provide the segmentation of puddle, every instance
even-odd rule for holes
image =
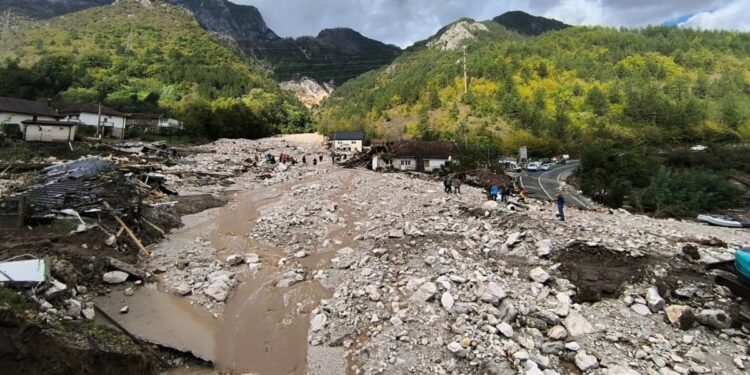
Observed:
[[[636,282],[642,278],[648,261],[647,257],[635,258],[623,253],[598,246],[593,247],[583,244],[578,244],[562,250],[554,257],[554,261],[561,263],[560,270],[565,277],[578,287],[578,293],[573,299],[575,303],[588,302],[597,302],[604,298],[618,298],[622,292],[622,287],[625,282]]]
[[[97,298],[94,303],[129,331],[145,341],[184,352],[192,353],[196,357],[206,361],[214,361],[215,351],[214,333],[217,327],[217,321],[205,310],[199,306],[190,304],[189,300],[175,296],[171,294],[144,287],[138,289],[134,296],[126,297],[121,290],[114,291],[107,296]],[[128,314],[120,314],[120,309],[126,305],[130,308]]]

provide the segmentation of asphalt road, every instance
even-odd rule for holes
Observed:
[[[580,166],[579,161],[570,161],[564,165],[553,165],[549,171],[529,172],[525,171],[521,173],[520,179],[522,186],[526,189],[530,196],[537,198],[555,201],[561,184]],[[592,208],[593,204],[588,198],[567,187],[563,194],[567,205],[575,206],[581,208]]]

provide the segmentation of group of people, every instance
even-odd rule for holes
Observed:
[[[457,178],[452,178],[449,176],[445,176],[443,180],[444,185],[444,189],[447,194],[451,194],[452,193],[456,194],[460,194],[461,182],[460,178],[456,177]]]
[[[489,187],[487,192],[489,200],[498,200],[502,202],[508,202],[508,198],[513,194],[513,188],[510,184],[501,186],[493,185]],[[519,191],[519,196],[522,202],[525,201],[525,191],[522,187]]]

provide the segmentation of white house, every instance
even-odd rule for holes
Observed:
[[[5,97],[0,97],[0,125],[15,125],[22,126],[23,121],[55,121],[62,117],[61,115],[46,103]]]
[[[105,137],[111,137],[123,139],[125,135],[126,121],[127,115],[105,106],[94,103],[91,103],[69,108],[59,112],[65,115],[64,121],[73,122],[83,126],[97,127],[97,122],[101,129],[101,134]],[[101,121],[98,123],[99,118],[99,113],[101,113]]]
[[[364,132],[360,131],[355,131],[351,132],[334,132],[331,138],[332,142],[332,148],[337,151],[345,151],[349,152],[353,151],[357,152],[361,152],[363,148],[364,138]]]
[[[78,124],[73,122],[50,121],[38,120],[27,120],[22,122],[22,130],[24,140],[30,142],[72,142],[75,138]]]
[[[447,141],[411,141],[403,140],[394,144],[391,154],[391,164],[393,168],[400,170],[431,172],[439,169],[447,165],[452,162],[459,152],[457,145],[453,142]]]

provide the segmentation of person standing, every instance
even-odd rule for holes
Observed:
[[[443,180],[444,188],[444,192],[446,193],[450,193],[450,181],[448,176],[445,176]]]
[[[306,157],[304,154],[302,158],[302,163],[306,165],[307,165]]]
[[[564,211],[565,201],[564,197],[562,193],[558,193],[556,201],[558,210],[558,212],[556,215],[561,221],[565,221]]]
[[[497,200],[498,192],[498,187],[497,185],[493,185],[490,190],[490,196],[491,200]]]
[[[458,177],[454,179],[453,178],[451,185],[453,189],[453,193],[458,194],[462,193],[461,192],[460,189],[461,185],[461,182],[459,178]]]

